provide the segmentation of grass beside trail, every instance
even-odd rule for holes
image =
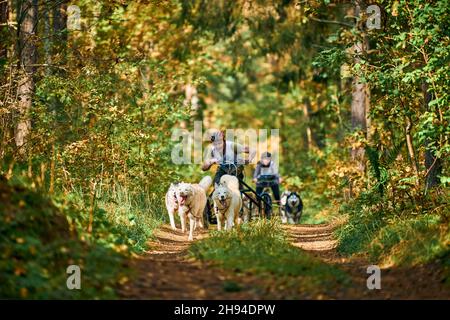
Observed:
[[[370,199],[370,194],[361,197],[341,208],[341,212],[347,215],[348,221],[335,230],[335,234],[338,240],[338,245],[337,249],[341,254],[349,256],[354,255],[364,255],[373,263],[391,266],[413,266],[431,263],[439,263],[446,271],[446,282],[450,284],[450,212],[447,206],[438,207],[430,212],[421,212],[415,207],[404,208],[400,211],[367,204],[375,201]]]
[[[89,203],[89,196],[77,191],[66,195],[47,195],[36,190],[24,183],[12,184],[0,178],[0,299],[104,299],[117,298],[115,288],[131,274],[125,263],[131,252],[139,253],[147,249],[147,240],[162,221],[162,207],[154,204],[158,202],[130,195],[125,191],[102,195],[91,207]],[[81,290],[69,290],[65,284],[68,277],[66,270],[69,265],[79,265],[81,272]],[[92,210],[92,232],[87,231],[90,224],[90,210]]]
[[[98,237],[107,244],[110,243],[125,245],[134,253],[141,253],[148,249],[148,240],[154,237],[154,232],[167,218],[166,210],[162,201],[155,195],[152,199],[145,192],[132,194],[126,188],[116,185],[114,190],[109,189],[100,194],[96,203],[95,210],[95,217],[101,217],[109,223],[110,228],[97,228],[97,233],[106,232]],[[79,201],[88,197],[80,192],[75,195],[74,200],[78,200],[80,207],[88,201]],[[110,236],[116,234],[114,238]]]
[[[326,264],[303,251],[291,245],[287,239],[287,235],[278,222],[262,220],[242,225],[240,229],[234,229],[230,232],[223,232],[214,231],[210,237],[192,244],[189,251],[197,259],[215,262],[222,267],[238,272],[249,271],[256,275],[264,277],[268,275],[273,275],[287,287],[296,287],[299,292],[316,292],[320,289],[325,289],[344,284],[349,280],[344,272],[331,265]]]

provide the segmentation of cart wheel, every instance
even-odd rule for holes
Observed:
[[[262,193],[261,195],[261,199],[263,200],[262,206],[263,205],[264,210],[264,214],[265,218],[270,219],[272,214],[272,200],[269,194],[267,193]]]
[[[207,205],[206,208],[208,211],[207,213],[209,224],[217,224],[217,219],[215,214],[214,213],[214,206],[212,200],[208,199]]]

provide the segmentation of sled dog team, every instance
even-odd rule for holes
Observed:
[[[212,180],[210,176],[205,176],[198,184],[182,183],[171,184],[166,195],[166,204],[172,229],[176,230],[174,215],[177,210],[181,223],[181,229],[183,233],[186,232],[186,221],[189,217],[189,235],[188,240],[193,240],[193,233],[198,224],[203,229],[203,215],[207,202],[207,191],[212,184]],[[214,208],[217,218],[218,229],[221,230],[223,224],[225,230],[228,230],[238,223],[239,213],[242,207],[242,200],[239,189],[239,183],[236,177],[229,175],[225,175],[221,177],[219,184],[215,184],[215,190],[212,197],[214,204]]]
[[[203,229],[203,215],[207,202],[207,191],[212,184],[212,180],[210,176],[204,176],[198,184],[187,183],[183,182],[179,183],[171,184],[165,198],[167,208],[172,229],[176,230],[174,215],[177,211],[181,222],[181,229],[184,234],[186,231],[186,221],[189,217],[189,241],[193,240],[194,231],[198,225]],[[214,209],[217,219],[217,224],[218,230],[230,230],[236,225],[249,220],[249,211],[245,202],[242,198],[239,188],[239,182],[236,176],[228,175],[223,175],[220,179],[219,184],[215,183],[212,199],[214,204]],[[282,195],[281,200],[281,217],[283,223],[298,223],[300,218],[303,205],[299,196],[294,192],[285,191]],[[238,216],[243,206],[243,219]]]

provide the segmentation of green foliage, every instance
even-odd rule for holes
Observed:
[[[159,200],[140,193],[132,193],[127,189],[116,185],[114,191],[105,187],[102,192],[98,190],[91,208],[91,194],[84,194],[80,187],[65,195],[42,196],[39,192],[28,190],[40,184],[16,173],[13,177],[13,188],[3,183],[0,194],[4,199],[12,198],[0,205],[0,215],[6,222],[3,230],[5,250],[4,263],[0,267],[0,272],[8,285],[0,290],[0,296],[20,298],[65,298],[69,299],[92,298],[116,298],[115,288],[129,273],[124,262],[130,252],[141,253],[148,248],[148,240],[166,215]],[[80,265],[82,274],[82,290],[68,290],[65,285],[67,277],[65,270],[71,264]],[[93,213],[92,232],[87,232],[89,224],[89,211]]]
[[[1,237],[0,246],[1,257],[0,262],[0,297],[5,298],[62,299],[97,298],[115,298],[114,288],[118,280],[125,275],[126,271],[122,265],[126,252],[119,252],[94,238],[88,239],[88,235],[80,228],[75,228],[73,221],[79,222],[79,218],[84,214],[68,203],[55,202],[48,198],[21,186],[13,187],[1,181],[0,186],[0,219],[1,223],[0,230]],[[73,264],[81,266],[82,290],[68,290],[66,286],[67,275],[66,268]],[[103,217],[97,215],[96,220],[97,229],[102,223],[109,232],[114,233]]]
[[[142,193],[134,194],[129,194],[125,188],[116,186],[116,191],[112,190],[108,193],[98,198],[98,207],[105,211],[107,219],[113,223],[113,229],[118,235],[116,243],[127,245],[133,252],[140,253],[148,249],[148,242],[153,236],[153,231],[167,218],[166,209],[163,203],[158,199],[152,198],[147,194]]]
[[[449,211],[445,207],[445,199],[443,205],[439,206],[440,210],[436,212],[426,213],[418,211],[414,206],[397,210],[383,204],[384,198],[377,193],[364,193],[355,201],[341,208],[342,212],[348,214],[348,221],[335,232],[339,240],[338,251],[345,255],[364,254],[374,263],[383,263],[391,265],[418,265],[440,260],[448,256],[449,232],[448,227]]]
[[[377,210],[373,210],[378,201],[381,199],[379,194],[368,193],[364,193],[353,203],[344,205],[340,208],[342,213],[347,213],[349,217],[348,221],[336,231],[336,235],[339,241],[338,251],[344,254],[353,254],[361,252],[364,252],[377,230],[378,230],[385,224],[381,212]]]
[[[348,139],[352,148],[364,147],[368,172],[366,176],[351,170],[355,163],[328,158],[327,162],[336,166],[331,177],[342,179],[343,183],[338,185],[337,181],[327,180],[332,188],[332,195],[340,210],[339,214],[348,215],[348,222],[340,227],[337,233],[340,241],[338,250],[346,254],[367,254],[375,262],[384,262],[397,265],[426,263],[437,260],[447,253],[444,246],[448,246],[448,220],[440,208],[448,206],[444,195],[448,195],[447,185],[449,150],[449,95],[449,35],[447,31],[450,16],[448,1],[412,1],[400,0],[377,2],[386,10],[387,18],[381,29],[363,30],[342,28],[329,39],[333,47],[324,49],[315,59],[314,64],[334,74],[344,61],[349,65],[351,73],[341,75],[343,85],[349,76],[357,76],[370,85],[370,135],[363,139]],[[424,164],[424,151],[429,151],[442,161],[441,185],[433,196],[428,197],[424,193],[425,175],[429,169]],[[370,48],[358,61],[352,61],[353,56],[344,48],[350,48],[355,42],[364,41],[365,36]],[[415,160],[405,148],[405,133],[408,129],[412,137],[412,148],[415,152]],[[352,195],[356,198],[348,202],[348,196],[339,202],[338,193]],[[431,100],[425,105],[427,99]]]
[[[449,72],[448,53],[450,49],[448,41],[448,35],[445,31],[449,22],[449,10],[447,1],[433,1],[426,3],[419,1],[398,1],[395,9],[386,1],[388,13],[394,13],[389,22],[388,28],[385,32],[373,33],[375,48],[380,50],[370,57],[370,62],[374,66],[366,66],[365,70],[368,80],[373,85],[374,91],[383,107],[374,109],[372,114],[374,118],[384,117],[387,121],[402,125],[404,117],[394,118],[400,115],[412,115],[416,126],[415,135],[420,144],[431,141],[427,148],[440,158],[445,159],[448,151],[448,142],[441,139],[449,134],[447,120],[449,116],[449,109],[443,106],[449,106],[449,95],[450,83],[447,76]],[[424,84],[432,98],[427,107],[420,107],[423,103],[423,95],[422,91]],[[392,40],[383,41],[389,33]]]
[[[404,145],[404,141],[402,141],[390,149],[386,150],[382,153],[370,146],[366,146],[365,149],[370,165],[370,169],[372,176],[376,179],[375,188],[377,188],[379,193],[382,198],[386,188],[386,186],[389,181],[389,170],[392,165],[400,153]]]

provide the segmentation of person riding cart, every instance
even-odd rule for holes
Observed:
[[[271,188],[276,203],[280,203],[280,190],[279,185],[281,182],[281,177],[279,176],[278,169],[275,163],[272,159],[272,156],[270,152],[264,152],[261,156],[261,160],[258,162],[253,175],[253,180],[256,184],[256,192],[259,196],[263,192],[264,188],[269,187]]]
[[[216,172],[213,182],[215,183],[219,183],[222,176],[226,174],[236,175],[240,181],[244,179],[243,171],[244,167],[244,164],[249,164],[253,159],[255,157],[256,151],[248,147],[235,142],[226,140],[224,132],[220,131],[213,133],[210,137],[210,141],[211,143],[206,153],[206,157],[202,166],[202,171],[208,171],[213,164],[220,164]],[[244,156],[245,153],[248,156]]]

